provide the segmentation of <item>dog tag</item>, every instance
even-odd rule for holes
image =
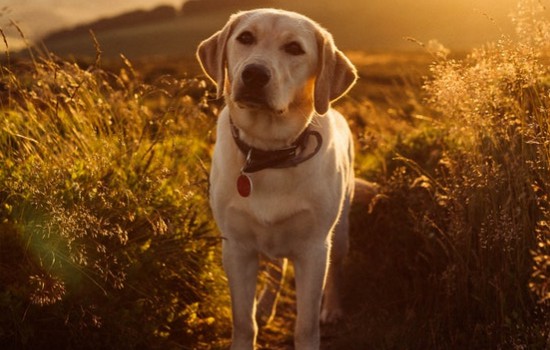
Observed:
[[[252,182],[249,176],[248,176],[244,174],[240,174],[237,180],[237,189],[239,194],[243,197],[247,197],[251,194],[252,190]]]

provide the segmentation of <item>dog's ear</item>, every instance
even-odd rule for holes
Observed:
[[[318,35],[319,56],[318,71],[315,83],[314,92],[314,106],[315,110],[318,114],[323,115],[328,111],[331,102],[343,96],[353,85],[357,78],[356,68],[342,52],[337,49],[330,34],[322,30]]]
[[[239,15],[232,15],[224,27],[210,37],[199,44],[196,55],[201,67],[205,73],[217,86],[217,99],[223,96],[225,80],[226,62],[226,44]]]

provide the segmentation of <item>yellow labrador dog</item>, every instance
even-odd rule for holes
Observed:
[[[341,114],[330,108],[330,103],[347,92],[356,80],[356,69],[335,46],[331,35],[312,20],[296,13],[272,9],[260,9],[234,14],[222,29],[200,44],[197,55],[204,71],[216,83],[218,97],[225,96],[226,105],[219,117],[210,178],[211,186],[210,199],[214,217],[223,236],[223,265],[229,281],[232,304],[233,328],[231,349],[254,349],[257,332],[255,296],[260,253],[274,259],[287,258],[294,264],[297,296],[297,319],[294,339],[296,349],[318,349],[320,344],[320,321],[329,322],[341,315],[338,284],[342,260],[348,249],[348,214],[354,186],[352,137],[347,122]]]

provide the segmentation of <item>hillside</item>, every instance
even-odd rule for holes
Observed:
[[[491,7],[488,0],[478,4],[468,0],[452,6],[431,0],[419,4],[401,0],[392,5],[380,0],[361,2],[354,0],[342,0],[336,3],[326,0],[297,2],[289,0],[233,0],[229,1],[209,0],[193,0],[187,2],[179,9],[164,7],[149,12],[137,11],[79,26],[75,28],[52,34],[44,38],[43,42],[49,50],[59,55],[94,56],[96,51],[87,29],[92,29],[96,34],[102,49],[104,58],[117,57],[122,53],[131,59],[146,56],[188,57],[192,55],[198,43],[224,25],[230,14],[238,10],[262,7],[275,7],[301,12],[313,18],[332,32],[340,48],[347,50],[385,51],[390,50],[416,50],[419,46],[404,39],[411,36],[423,43],[435,38],[445,45],[454,49],[462,50],[499,37],[504,33],[511,32],[508,16],[516,0],[505,0],[497,7]]]
[[[171,6],[159,6],[150,11],[140,10],[133,11],[108,18],[100,19],[91,23],[82,24],[70,29],[65,29],[49,34],[43,38],[44,42],[53,42],[70,38],[76,35],[80,35],[87,34],[91,30],[97,33],[111,30],[115,30],[123,28],[140,26],[173,19],[176,17],[177,13],[176,9]]]
[[[225,22],[230,14],[236,11],[258,7],[275,6],[277,1],[247,0],[229,0],[221,2],[214,0],[192,0],[184,3],[180,10],[170,6],[160,6],[150,11],[138,10],[80,25],[73,28],[65,29],[49,34],[42,39],[43,44],[51,51],[59,55],[91,56],[95,55],[95,48],[88,31],[92,30],[97,37],[103,53],[103,57],[111,58],[118,57],[121,53],[130,58],[136,58],[146,56],[191,56],[200,40],[208,36]]]

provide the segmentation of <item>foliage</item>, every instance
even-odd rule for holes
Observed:
[[[227,315],[219,285],[220,275],[216,251],[218,240],[213,234],[206,202],[207,176],[203,163],[209,158],[213,106],[208,106],[203,81],[192,79],[184,80],[162,77],[155,86],[143,84],[128,61],[118,74],[111,74],[95,67],[84,70],[74,64],[51,57],[42,57],[29,67],[2,67],[2,95],[0,135],[0,310],[0,342],[3,348],[43,348],[55,345],[60,348],[171,348],[191,345],[212,336],[218,328],[211,325],[227,323]]]
[[[228,296],[219,260],[219,243],[207,205],[207,170],[214,120],[219,106],[211,101],[207,84],[199,79],[178,79],[174,62],[144,63],[153,72],[142,78],[127,60],[116,74],[100,69],[99,62],[87,69],[46,54],[27,65],[12,63],[2,67],[0,87],[0,347],[5,348],[182,348],[205,349],[226,347],[230,333]],[[369,207],[354,206],[344,302],[349,314],[339,327],[325,328],[323,343],[327,349],[544,349],[549,346],[550,312],[550,116],[549,22],[541,19],[539,1],[522,0],[515,20],[518,30],[517,40],[506,38],[484,46],[459,59],[435,41],[426,46],[435,59],[423,87],[414,79],[396,77],[396,66],[358,68],[364,78],[355,92],[336,106],[348,117],[357,140],[357,174],[378,182],[381,190]],[[285,348],[291,341],[293,294],[289,287],[284,290],[280,316],[269,329],[260,331],[260,342],[270,348]]]
[[[549,196],[550,162],[550,69],[548,65],[550,36],[549,25],[539,18],[541,9],[537,1],[523,1],[515,20],[518,25],[518,40],[505,38],[475,50],[463,59],[451,59],[447,50],[441,47],[435,51],[430,75],[423,88],[425,96],[424,109],[415,111],[418,120],[413,130],[398,134],[386,155],[381,155],[387,173],[377,173],[383,188],[368,216],[365,208],[356,208],[350,267],[352,279],[349,295],[351,305],[363,305],[354,315],[354,323],[334,345],[334,349],[391,348],[424,349],[509,349],[545,349],[549,346],[550,312]],[[377,174],[367,169],[364,174]]]
[[[548,180],[550,176],[550,69],[546,61],[550,52],[550,26],[538,16],[544,10],[537,1],[522,1],[516,19],[519,40],[504,39],[476,50],[462,62],[443,60],[433,66],[433,79],[425,86],[430,96],[429,102],[441,116],[449,133],[449,138],[457,147],[449,151],[445,160],[446,181],[444,185],[451,197],[461,199],[459,211],[466,220],[456,229],[460,232],[470,232],[482,248],[498,246],[502,252],[511,253],[499,262],[503,273],[528,264],[525,258],[527,249],[540,249],[536,254],[535,261],[545,259],[542,250],[548,237]],[[537,292],[542,302],[550,297],[548,293],[548,280],[542,281],[548,271],[537,271],[530,287]]]

